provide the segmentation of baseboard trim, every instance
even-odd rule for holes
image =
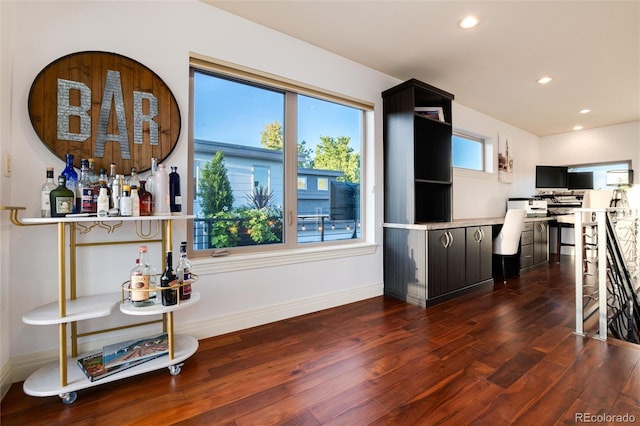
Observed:
[[[3,365],[0,371],[0,400],[5,396],[9,389],[12,384],[12,360],[10,360]]]
[[[188,334],[197,338],[198,340],[298,316],[379,296],[383,294],[383,282],[373,284],[291,301],[275,305],[267,306],[232,314],[204,319],[176,325],[175,333]],[[2,397],[6,393],[13,382],[21,381],[46,364],[58,359],[58,349],[52,349],[45,351],[22,355],[6,363],[2,370]],[[84,347],[80,350],[90,350],[93,349]],[[94,341],[92,346],[97,345]]]

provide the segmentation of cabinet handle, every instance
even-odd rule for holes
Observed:
[[[443,233],[440,239],[443,246],[445,249],[448,245],[448,233],[446,232],[444,233]]]
[[[449,247],[453,244],[453,239],[454,241],[453,235],[449,232],[446,233],[449,235],[450,241],[449,239],[449,244],[446,246]]]

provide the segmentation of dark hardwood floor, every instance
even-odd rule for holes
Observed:
[[[574,294],[573,265],[569,258],[521,274],[509,280],[427,309],[423,309],[384,296],[222,336],[201,340],[198,352],[186,362],[181,374],[174,377],[164,370],[80,391],[76,403],[65,406],[58,397],[38,398],[23,395],[21,382],[14,384],[1,403],[1,425],[248,425],[286,424],[291,425],[430,425],[439,424],[462,425],[542,425],[583,423],[612,424],[628,422],[640,422],[640,348],[624,342],[599,340],[574,335]]]

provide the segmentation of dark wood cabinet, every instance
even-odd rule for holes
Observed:
[[[385,193],[385,222],[407,224],[450,221],[452,216],[452,162],[451,143],[452,129],[451,102],[455,97],[451,94],[417,80],[413,79],[383,92],[383,122]]]
[[[470,227],[466,228],[466,284],[471,285],[492,279],[492,226],[478,226],[476,227]]]
[[[549,254],[548,245],[549,233],[548,228],[548,224],[543,222],[535,222],[533,228],[533,263],[538,264],[548,262]]]
[[[427,231],[386,227],[384,231],[384,257],[385,261],[384,274],[384,288],[385,294],[422,306],[426,306],[427,258],[426,251],[427,247],[426,240]]]
[[[466,251],[465,242],[465,228],[451,228],[443,230],[428,231],[428,260],[427,299],[431,300],[456,291],[466,287],[465,272],[465,255]]]
[[[523,227],[520,243],[520,268],[525,269],[548,261],[549,254],[548,245],[548,236],[549,232],[547,222],[526,222]]]

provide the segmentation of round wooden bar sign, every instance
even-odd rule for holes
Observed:
[[[30,89],[28,105],[30,119],[34,129],[41,141],[63,162],[67,153],[74,154],[74,165],[79,168],[81,159],[94,158],[97,172],[101,167],[109,171],[109,163],[116,163],[116,173],[128,175],[133,166],[140,172],[150,169],[152,156],[161,162],[168,157],[177,144],[181,127],[181,117],[177,102],[171,91],[158,75],[137,61],[115,53],[95,51],[85,51],[64,56],[47,65],[36,77]]]

